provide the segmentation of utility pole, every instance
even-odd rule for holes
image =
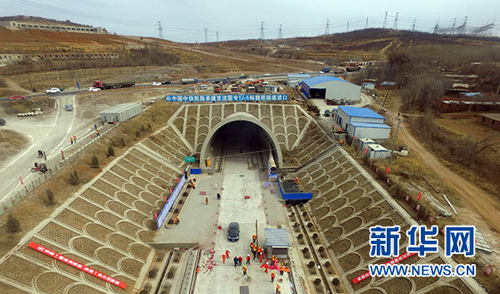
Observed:
[[[329,19],[327,19],[325,30],[324,36],[325,35],[329,35]]]
[[[278,39],[282,39],[282,24],[280,24],[279,28]]]
[[[367,16],[365,26],[365,29],[369,28],[368,27],[368,20],[369,20]]]
[[[386,10],[383,24],[383,28],[385,29],[387,25],[387,19],[388,13]]]
[[[416,19],[414,19],[412,27],[412,30],[414,33],[416,24]]]
[[[204,28],[205,38],[205,43],[208,43],[208,29],[206,28]]]
[[[260,35],[259,39],[262,40],[266,39],[265,38],[264,31],[264,22],[261,22]]]
[[[219,42],[219,33],[220,32],[216,31],[216,41]]]
[[[389,166],[390,165],[393,159],[394,149],[395,149],[396,141],[398,136],[400,125],[400,124],[405,121],[401,119],[398,113],[398,117],[396,119],[398,122],[397,128],[395,136],[393,143],[393,145],[391,155],[389,162]]]
[[[393,26],[394,31],[395,30],[397,30],[398,22],[398,18],[399,12],[397,12],[395,18]]]
[[[347,22],[347,27],[346,32],[350,31],[349,30],[349,22]]]
[[[156,22],[158,23],[159,39],[163,39],[164,38],[163,35],[161,23],[161,21]]]

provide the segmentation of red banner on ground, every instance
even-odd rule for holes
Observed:
[[[35,250],[51,257],[85,272],[103,280],[110,283],[115,285],[123,289],[125,289],[127,285],[120,281],[112,278],[95,270],[66,257],[57,253],[34,242],[30,242],[29,247]]]
[[[407,252],[383,264],[387,265],[391,265],[395,264],[412,256],[416,254],[417,253],[409,253]],[[355,284],[356,284],[370,277],[371,277],[370,272],[366,272],[365,274],[361,275],[351,281]]]

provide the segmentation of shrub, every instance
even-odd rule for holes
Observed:
[[[51,206],[55,204],[54,198],[54,194],[52,190],[48,189],[46,191],[47,196],[47,200],[46,202],[47,206]]]
[[[90,166],[95,169],[99,168],[99,161],[96,155],[93,155],[92,157]]]
[[[113,146],[110,145],[108,148],[107,155],[107,157],[115,156],[115,151],[113,147]]]
[[[9,213],[6,225],[7,232],[11,233],[15,233],[21,231],[20,224],[17,218],[10,213]]]
[[[76,169],[73,169],[73,170],[70,174],[68,181],[68,183],[74,186],[76,186],[80,183],[80,179]]]

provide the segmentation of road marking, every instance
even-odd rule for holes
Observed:
[[[68,130],[64,137],[58,146],[56,146],[53,151],[49,153],[49,156],[53,154],[55,151],[59,151],[60,146],[66,142],[66,137],[67,139],[69,135],[72,129],[72,128],[76,114],[76,107],[77,109],[75,102],[75,96],[73,96],[73,109],[71,122],[69,126]]]
[[[17,162],[18,158],[23,156],[31,150],[34,146],[34,140],[32,136],[21,131],[18,131],[23,133],[30,138],[31,143],[31,147],[26,150],[26,151],[19,155],[15,158],[6,166],[2,169],[1,168],[0,173],[4,171],[14,163]]]

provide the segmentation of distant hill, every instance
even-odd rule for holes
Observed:
[[[373,28],[371,29],[360,30],[344,33],[340,33],[323,36],[309,37],[301,37],[276,40],[238,40],[207,44],[208,46],[213,45],[232,50],[243,51],[250,53],[262,54],[262,48],[271,47],[275,48],[270,51],[265,51],[269,56],[269,52],[283,51],[287,48],[298,48],[303,50],[303,54],[300,59],[323,59],[334,56],[344,58],[349,57],[353,55],[367,59],[374,58],[379,58],[388,50],[409,48],[419,46],[451,45],[464,46],[500,46],[500,38],[496,37],[482,37],[433,34],[429,33],[398,30]]]
[[[16,16],[10,16],[0,17],[0,21],[10,21],[31,22],[35,23],[52,24],[58,24],[62,25],[63,24],[67,25],[80,26],[87,27],[91,27],[93,26],[75,23],[69,20],[63,21],[33,16],[18,15]]]

